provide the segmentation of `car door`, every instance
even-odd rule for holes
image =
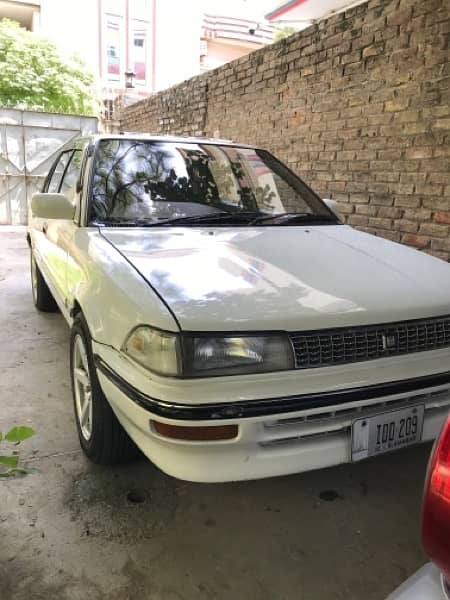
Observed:
[[[38,227],[34,231],[35,242],[34,247],[35,257],[56,300],[62,309],[66,306],[67,292],[67,242],[73,235],[72,230],[76,226],[73,220],[47,219],[49,220],[40,220]],[[43,191],[49,193],[64,193],[75,205],[76,199],[76,183],[79,177],[82,153],[80,149],[71,149],[61,153],[47,181]]]
[[[58,246],[65,254],[65,277],[62,283],[65,305],[68,306],[69,290],[69,284],[73,277],[73,267],[74,263],[73,259],[75,234],[79,227],[79,223],[81,215],[81,194],[77,189],[77,184],[79,180],[83,162],[83,151],[77,148],[74,153],[61,181],[59,192],[65,195],[75,207],[75,215],[73,220],[67,221],[61,221],[58,227]]]
[[[61,279],[59,283],[65,306],[67,306],[68,292],[68,270],[72,266],[69,257],[75,232],[78,228],[79,209],[80,195],[77,190],[77,183],[79,179],[83,157],[83,153],[81,149],[75,149],[61,179],[59,186],[59,192],[65,195],[74,206],[75,210],[75,216],[73,220],[61,220],[55,223],[55,241],[60,255],[64,257],[64,269],[61,273]]]
[[[64,302],[62,281],[64,276],[63,272],[65,269],[65,257],[58,251],[57,240],[58,221],[33,217],[31,232],[33,253],[36,261],[55,299],[60,306]],[[51,169],[44,184],[42,193],[58,193],[62,178],[71,159],[73,153],[73,149],[69,149],[61,152]]]

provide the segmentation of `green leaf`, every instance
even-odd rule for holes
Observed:
[[[3,434],[0,430],[0,442],[3,438]]]
[[[35,432],[31,427],[23,426],[19,426],[13,428],[6,434],[5,439],[10,442],[20,442],[33,436]]]
[[[10,456],[0,455],[0,464],[6,465],[7,466],[11,468],[16,468],[19,461],[19,456],[17,455]]]
[[[33,472],[26,468],[18,467],[20,468],[15,468],[10,470],[9,472],[14,475],[24,475]]]
[[[94,76],[87,69],[85,64],[76,59],[68,59],[61,54],[56,45],[34,32],[29,32],[15,22],[5,19],[0,19],[0,95],[2,106],[64,112],[75,112],[83,114],[96,114],[100,107],[95,88]]]
[[[12,477],[18,475],[25,475],[29,473],[30,471],[26,469],[20,468],[14,468],[2,473],[0,473],[0,477],[4,477],[4,478],[8,477]]]
[[[36,473],[38,472],[38,470],[33,468],[28,468],[21,467],[17,468],[11,468],[4,472],[0,472],[0,478],[4,478],[11,477],[19,475],[21,476]]]

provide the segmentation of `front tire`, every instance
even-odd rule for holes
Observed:
[[[58,310],[58,307],[45,281],[39,268],[36,263],[32,250],[30,252],[30,269],[33,300],[35,307],[42,312],[54,312]]]
[[[91,338],[86,322],[82,315],[78,315],[75,319],[72,328],[70,342],[70,360],[71,378],[75,417],[81,447],[87,457],[95,463],[105,465],[126,462],[138,455],[138,450],[117,419],[101,388],[93,361]]]

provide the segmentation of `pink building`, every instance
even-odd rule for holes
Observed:
[[[202,20],[200,50],[200,67],[202,71],[215,68],[249,53],[273,41],[274,27],[267,23],[258,23],[257,21],[226,16],[220,16],[205,14]]]
[[[344,10],[366,0],[288,0],[278,4],[269,12],[264,16],[268,21],[280,27],[287,26],[292,26],[299,30],[304,28],[319,20],[337,12]]]

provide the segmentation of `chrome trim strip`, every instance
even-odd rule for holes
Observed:
[[[372,399],[415,391],[450,384],[450,372],[441,373],[433,375],[345,390],[324,392],[284,397],[242,401],[233,403],[223,403],[192,405],[170,403],[148,396],[131,385],[112,369],[100,356],[96,354],[94,360],[96,368],[127,396],[131,400],[143,408],[158,416],[178,420],[228,420],[267,416]]]

